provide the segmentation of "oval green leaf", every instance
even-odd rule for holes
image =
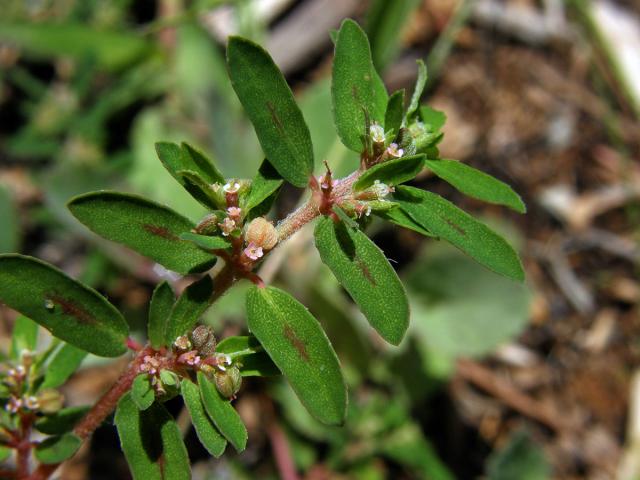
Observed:
[[[416,177],[423,167],[425,156],[421,154],[417,155],[409,156],[387,161],[383,163],[376,165],[364,172],[354,184],[353,188],[357,191],[370,187],[377,180],[388,185],[397,185],[408,181]]]
[[[188,379],[184,379],[181,383],[181,392],[186,407],[189,413],[198,438],[207,451],[213,456],[217,458],[223,454],[226,448],[227,442],[225,438],[221,435],[212,421],[207,414],[200,395],[200,390],[197,385]]]
[[[37,323],[21,314],[15,321],[11,334],[11,339],[10,358],[20,363],[23,350],[32,352],[36,350],[37,344],[39,327]]]
[[[266,158],[260,167],[258,172],[252,181],[250,190],[246,198],[243,208],[243,215],[247,215],[253,209],[259,206],[273,195],[281,186],[283,182],[282,178],[269,162]]]
[[[155,400],[155,394],[150,381],[149,376],[145,373],[140,374],[134,379],[131,390],[131,398],[139,410],[146,410],[152,405]]]
[[[120,439],[121,446],[131,470],[134,480],[189,480],[191,476],[189,460],[180,430],[173,418],[161,404],[155,403],[148,409],[140,411],[128,392],[119,402],[115,416],[115,422]]]
[[[404,120],[404,99],[405,91],[403,89],[395,92],[390,96],[387,104],[385,116],[384,127],[386,132],[393,131],[396,137],[397,136]]]
[[[203,404],[208,415],[222,435],[224,435],[239,453],[245,449],[248,435],[246,428],[239,415],[228,400],[224,399],[219,393],[215,385],[209,381],[205,374],[198,372],[197,378]]]
[[[74,198],[68,204],[71,213],[81,222],[100,236],[123,244],[161,264],[168,269],[183,274],[207,271],[215,263],[216,257],[191,243],[180,239],[180,235],[196,226],[189,220],[168,208],[135,195],[106,191],[83,194]]]
[[[43,464],[54,464],[62,462],[74,455],[82,443],[81,439],[75,435],[68,433],[63,435],[49,438],[38,444],[34,450],[35,457]]]
[[[302,403],[312,416],[324,423],[334,425],[342,424],[346,415],[347,395],[346,387],[337,356],[326,335],[318,322],[301,303],[287,293],[274,287],[260,288],[254,285],[249,291],[247,297],[247,321],[249,329],[263,346],[273,361],[286,377]]]
[[[310,133],[302,114],[284,77],[268,53],[260,46],[246,39],[238,37],[230,37],[227,49],[227,60],[230,78],[234,89],[255,129],[259,141],[268,159],[284,179],[297,187],[305,187],[312,172],[314,164],[313,150]]]
[[[31,257],[14,254],[0,255],[0,301],[30,318],[51,332],[52,335],[82,349],[99,356],[115,357],[126,353],[126,341],[129,329],[126,322],[118,310],[96,291],[72,279],[61,271],[46,263]]]
[[[209,275],[205,275],[204,277],[188,286],[183,292],[176,302],[171,311],[167,324],[166,335],[165,340],[167,345],[172,345],[176,338],[189,332],[195,325],[200,317],[207,309],[210,305],[210,301],[213,290],[213,281]]]
[[[490,203],[506,206],[520,213],[526,213],[526,207],[517,193],[507,184],[481,171],[455,160],[441,159],[436,160],[426,160],[425,164],[431,170],[440,178],[444,180],[461,192],[471,197]]]
[[[190,195],[205,207],[208,209],[218,209],[222,207],[218,201],[218,199],[210,185],[203,180],[197,173],[191,170],[180,170],[176,172],[176,176],[181,184]]]
[[[334,121],[339,137],[346,147],[359,153],[364,149],[363,137],[365,134],[366,118],[379,124],[384,125],[388,98],[385,86],[380,78],[373,65],[369,43],[365,33],[354,20],[347,19],[342,24],[337,36],[332,75],[332,98]]]
[[[347,228],[343,223],[335,223],[329,218],[322,218],[315,229],[315,241],[322,260],[330,269],[358,306],[374,329],[389,343],[397,345],[401,342],[409,324],[409,307],[405,290],[396,273],[387,260],[383,252],[361,231]]]
[[[76,371],[86,356],[87,352],[69,344],[64,344],[55,354],[47,366],[42,384],[39,387],[39,389],[52,388],[56,388],[64,384],[69,377]]]
[[[155,144],[156,152],[160,160],[169,173],[191,194],[199,201],[207,206],[206,199],[198,198],[198,194],[193,191],[194,186],[178,172],[185,171],[193,172],[204,184],[225,183],[224,177],[218,170],[210,159],[193,147],[186,143],[184,143],[180,146],[174,143],[168,142],[159,142]]]
[[[168,282],[164,281],[155,288],[150,303],[148,319],[148,337],[152,347],[157,349],[165,345],[167,324],[171,311],[176,300],[175,295],[172,288]]]
[[[513,248],[500,236],[488,227],[440,196],[424,190],[405,186],[401,186],[396,189],[394,199],[409,216],[433,234],[446,240],[488,268],[498,273],[520,281],[524,280],[524,272],[519,257]]]

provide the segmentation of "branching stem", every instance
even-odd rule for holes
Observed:
[[[74,434],[83,440],[87,439],[115,409],[119,401],[130,389],[134,380],[139,373],[145,356],[158,353],[149,346],[138,350],[138,346],[129,341],[129,347],[137,350],[137,354],[117,381],[98,401],[75,427]],[[352,185],[360,175],[361,171],[357,171],[343,179],[333,181],[331,187],[327,189],[330,195],[326,198],[313,194],[305,203],[280,222],[276,227],[279,245],[303,227],[322,214],[321,209],[330,208],[333,204],[340,203],[346,196],[350,195]],[[227,263],[213,280],[214,290],[209,300],[210,306],[227,292],[237,281],[243,278],[251,281],[259,286],[265,286],[258,275],[246,269],[246,265],[240,265],[235,261],[238,257],[238,247],[234,256],[224,255],[223,257]],[[40,464],[32,474],[28,476],[28,461],[31,445],[21,456],[18,450],[19,459],[26,458],[24,468],[19,466],[17,477],[20,480],[47,480],[61,464]]]

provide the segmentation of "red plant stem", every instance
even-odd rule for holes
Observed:
[[[152,348],[148,347],[139,352],[111,389],[106,392],[74,428],[74,434],[83,440],[89,437],[102,423],[106,417],[114,411],[121,397],[129,391],[134,380],[140,372],[139,368],[144,361],[144,357],[155,352]],[[18,475],[18,479],[35,480],[47,480],[55,471],[61,465],[59,464],[40,464],[37,468],[30,476],[24,475]]]
[[[134,380],[140,372],[140,367],[144,361],[144,357],[154,353],[153,348],[147,347],[139,352],[134,359],[129,365],[127,369],[120,377],[112,388],[106,392],[76,426],[73,433],[83,440],[85,439],[99,427],[107,416],[114,410],[122,396],[129,391]]]
[[[89,437],[115,409],[121,397],[129,391],[133,382],[146,355],[155,354],[154,350],[150,346],[139,351],[134,359],[112,388],[104,394],[79,423],[74,429],[74,433],[83,440]],[[312,196],[307,202],[279,223],[277,227],[279,242],[284,241],[305,225],[321,214]],[[260,277],[248,274],[245,269],[235,265],[234,259],[226,256],[227,263],[214,279],[214,290],[209,300],[210,305],[216,301],[240,278],[248,278],[258,285],[263,286]],[[269,429],[275,457],[284,480],[298,480],[298,476],[295,470],[286,438],[279,426],[274,422]],[[334,182],[332,193],[333,202],[337,202],[350,192],[351,187],[360,175],[361,171],[357,171],[347,177]],[[27,469],[24,474],[17,473],[18,480],[47,480],[61,464],[40,464],[32,474],[28,476]],[[137,348],[132,342],[128,342],[129,347]],[[26,457],[28,462],[31,444]]]
[[[30,439],[33,420],[33,415],[27,414],[20,414],[20,421],[19,432],[17,437],[15,447],[17,455],[17,472],[16,474],[18,478],[27,477],[29,470],[29,462],[32,445]]]
[[[277,466],[279,472],[282,480],[299,480],[287,439],[283,431],[280,427],[275,418],[272,418],[268,427],[268,435],[270,439],[271,447]]]

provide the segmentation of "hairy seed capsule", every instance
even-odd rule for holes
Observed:
[[[212,355],[215,351],[216,345],[216,340],[212,327],[205,325],[200,325],[194,329],[191,334],[191,338],[194,348],[197,349],[200,354],[205,357]]]
[[[272,223],[262,217],[257,217],[249,223],[245,236],[245,239],[248,244],[253,244],[257,247],[260,247],[265,250],[270,250],[275,247],[278,241],[278,235],[276,230]]]
[[[242,379],[239,368],[234,365],[224,371],[217,371],[215,374],[215,381],[216,387],[220,394],[226,398],[230,398],[234,397],[241,387]]]

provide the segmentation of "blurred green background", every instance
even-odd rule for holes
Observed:
[[[250,431],[248,451],[212,460],[193,440],[189,443],[195,478],[281,478],[273,444],[284,442],[286,454],[304,479],[520,479],[640,479],[640,432],[631,419],[640,414],[640,387],[633,387],[640,358],[638,210],[640,191],[640,86],[633,65],[640,65],[640,8],[633,1],[435,0],[2,0],[0,18],[0,252],[18,251],[43,258],[104,293],[126,313],[142,341],[147,303],[154,284],[168,274],[120,246],[98,239],[69,215],[64,204],[73,195],[102,188],[142,193],[198,221],[205,212],[160,165],[152,145],[159,140],[188,141],[210,153],[225,176],[250,179],[263,158],[260,147],[227,78],[224,57],[225,37],[233,32],[263,43],[286,75],[310,127],[317,159],[327,160],[338,176],[356,168],[359,160],[336,139],[330,108],[331,31],[347,16],[357,19],[370,35],[374,59],[391,91],[414,84],[417,58],[426,60],[430,76],[425,102],[448,114],[441,156],[463,160],[513,185],[529,206],[524,218],[465,198],[427,174],[415,181],[481,216],[520,248],[529,277],[525,286],[505,280],[437,241],[374,223],[369,232],[397,268],[411,296],[411,332],[399,348],[387,346],[371,330],[319,259],[306,229],[264,263],[262,274],[301,299],[324,325],[344,366],[350,389],[349,419],[343,428],[323,427],[308,415],[287,385],[279,380],[247,380],[236,404]],[[62,479],[128,478],[114,430],[104,426],[62,472]],[[69,405],[92,403],[123,366],[90,359],[64,389]],[[205,318],[224,337],[245,330],[241,285],[218,302]],[[285,189],[271,215],[279,220],[297,204],[301,191]],[[0,305],[0,342],[7,347],[15,314]],[[195,434],[182,422],[188,441]],[[171,278],[179,289],[187,280]]]

